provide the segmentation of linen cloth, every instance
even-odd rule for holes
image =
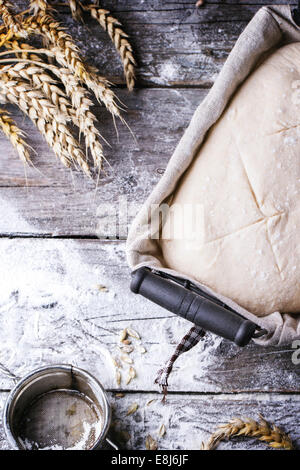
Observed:
[[[199,150],[207,132],[220,117],[233,94],[263,57],[270,51],[290,43],[300,41],[300,29],[293,20],[290,6],[286,5],[279,6],[265,6],[258,11],[241,34],[226,61],[213,86],[206,97],[196,110],[190,123],[168,164],[165,173],[148,198],[141,210],[136,217],[130,229],[126,248],[128,262],[132,270],[145,266],[161,271],[167,272],[175,276],[187,279],[197,285],[207,293],[214,296],[245,317],[267,330],[268,334],[254,341],[264,346],[286,344],[300,337],[300,315],[274,312],[264,317],[257,317],[234,302],[190,278],[172,270],[166,268],[160,252],[158,240],[153,236],[149,217],[153,215],[153,207],[159,207],[173,192],[182,175],[190,165]]]

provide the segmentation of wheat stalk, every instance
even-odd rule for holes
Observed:
[[[0,80],[0,93],[1,97],[9,102],[18,106],[33,122],[45,138],[48,144],[53,150],[57,156],[65,166],[69,167],[73,161],[76,164],[88,175],[90,175],[89,167],[85,157],[77,141],[73,136],[66,125],[66,119],[52,103],[44,97],[43,93],[39,90],[32,90],[31,86],[22,80],[10,80],[8,73],[2,73]]]
[[[23,139],[23,133],[16,125],[8,112],[4,109],[0,109],[0,126],[3,132],[10,141],[11,143],[16,149],[20,158],[23,163],[30,163],[31,161],[28,149],[29,147],[27,143]]]
[[[220,425],[215,432],[214,432],[206,443],[202,443],[202,450],[212,450],[216,448],[221,441],[231,438],[235,436],[255,437],[266,443],[271,447],[277,449],[281,448],[288,450],[293,450],[293,444],[289,435],[273,424],[268,423],[261,415],[259,422],[249,418],[244,419],[234,418],[228,423],[224,425]]]
[[[115,102],[115,95],[109,88],[107,84],[102,81],[96,74],[89,71],[87,66],[84,63],[79,54],[78,48],[73,41],[72,37],[63,30],[58,22],[56,22],[50,15],[40,15],[36,17],[27,19],[25,26],[29,33],[39,33],[51,42],[54,46],[50,49],[54,52],[57,62],[64,67],[68,67],[88,88],[92,90],[98,100],[103,102],[109,111],[115,116],[120,117],[120,112],[118,107]]]
[[[111,15],[109,11],[105,10],[93,5],[82,7],[86,10],[89,11],[91,15],[101,26],[109,35],[116,48],[119,53],[122,60],[127,86],[130,91],[134,88],[135,82],[135,70],[136,62],[133,56],[132,46],[130,44],[128,40],[128,36],[121,28],[121,23],[115,18]]]
[[[30,45],[26,43],[21,43],[16,39],[13,38],[11,41],[7,41],[3,44],[6,48],[11,50],[15,53],[17,57],[19,57],[23,59],[29,59],[33,61],[41,61],[41,59],[38,55],[33,53],[35,49]]]

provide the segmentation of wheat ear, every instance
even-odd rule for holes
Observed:
[[[135,70],[136,62],[134,58],[133,53],[132,47],[128,40],[128,36],[121,28],[121,23],[115,18],[111,15],[109,11],[105,10],[93,5],[89,5],[91,6],[83,7],[85,10],[89,11],[91,15],[102,27],[106,31],[107,31],[110,37],[121,57],[123,65],[127,86],[130,91],[134,88],[135,82]]]
[[[75,19],[78,21],[82,20],[82,10],[81,6],[78,2],[77,0],[67,0],[73,17]]]
[[[293,445],[290,436],[273,424],[268,423],[261,415],[259,422],[248,418],[244,419],[236,418],[232,419],[229,423],[219,426],[206,443],[202,443],[202,450],[212,450],[216,448],[221,441],[237,436],[254,437],[268,444],[271,448],[280,449],[293,450]]]
[[[104,82],[93,73],[89,72],[88,68],[84,63],[79,55],[78,48],[73,41],[72,37],[63,30],[58,22],[56,22],[50,15],[40,15],[35,18],[27,19],[26,27],[30,33],[39,33],[51,42],[54,46],[50,49],[54,52],[57,62],[63,66],[69,68],[88,88],[92,90],[98,100],[103,102],[109,111],[115,116],[120,117],[120,112],[118,107],[115,102],[115,95]]]
[[[10,31],[10,30],[15,33],[21,31],[21,27],[19,22],[18,22],[10,11],[9,9],[11,5],[6,1],[4,0],[0,0],[0,15],[2,16],[3,22],[7,30]]]
[[[10,141],[11,143],[16,149],[20,158],[23,163],[30,163],[31,161],[28,149],[29,147],[27,143],[23,139],[23,133],[16,125],[12,119],[7,111],[3,109],[0,109],[0,126],[3,132]]]
[[[51,8],[48,3],[47,0],[30,0],[30,9],[36,14],[41,11],[45,13],[48,9],[52,9]]]
[[[99,140],[100,134],[95,125],[97,118],[90,110],[93,105],[92,101],[89,98],[88,92],[81,86],[78,80],[69,69],[53,67],[51,67],[52,72],[58,77],[65,87],[66,94],[72,102],[72,108],[70,111],[73,122],[79,129],[85,138],[86,146],[89,148],[96,168],[101,169],[103,160],[106,160],[103,152],[103,148]]]
[[[103,152],[103,148],[99,140],[100,134],[95,125],[97,118],[90,110],[93,105],[92,101],[89,98],[89,94],[84,88],[80,86],[79,80],[75,77],[69,69],[65,68],[60,68],[50,65],[47,67],[58,77],[65,87],[66,94],[71,101],[72,105],[71,109],[65,111],[70,114],[74,124],[79,127],[80,132],[84,135],[87,147],[89,147],[96,168],[101,169],[103,160],[106,160]]]
[[[86,90],[80,86],[79,82],[70,71],[69,69],[61,68],[55,71],[64,85],[67,95],[71,100],[73,108],[76,110],[77,125],[85,137],[86,143],[89,148],[94,161],[95,166],[101,170],[102,160],[106,160],[103,153],[103,148],[99,140],[100,134],[94,125],[97,120],[96,116],[89,110],[93,104],[89,98]]]
[[[69,167],[73,161],[76,164],[88,175],[90,175],[89,167],[85,157],[78,143],[71,133],[66,125],[66,119],[49,100],[45,98],[41,91],[37,90],[32,90],[31,86],[22,80],[11,81],[6,73],[2,73],[0,81],[0,93],[1,97],[9,102],[18,106],[33,122],[45,138],[48,144],[53,150],[57,156],[65,166]]]
[[[11,64],[2,68],[1,71],[6,73],[13,79],[22,78],[31,82],[33,85],[42,90],[51,103],[55,105],[65,117],[72,121],[79,129],[85,138],[86,144],[89,148],[95,165],[98,169],[101,169],[103,160],[106,160],[103,152],[103,148],[99,140],[100,134],[95,125],[97,118],[89,109],[94,105],[89,98],[89,94],[80,84],[78,80],[69,69],[63,68],[59,68],[53,65],[29,60],[17,60],[17,64],[13,65]],[[48,73],[44,72],[45,68],[49,70],[64,84],[66,94],[56,85],[57,81],[52,78]],[[16,53],[21,50],[15,50]],[[13,62],[17,59],[11,59]]]
[[[14,65],[6,67],[3,70],[9,75],[10,79],[18,80],[20,78],[29,81],[33,86],[35,88],[42,90],[44,94],[52,104],[58,108],[61,114],[65,116],[68,120],[73,120],[72,108],[70,103],[62,89],[57,86],[58,82],[47,73],[46,73],[42,67],[21,62]]]

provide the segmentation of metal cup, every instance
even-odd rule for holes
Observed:
[[[30,373],[21,380],[10,393],[5,405],[3,420],[5,432],[12,449],[25,450],[51,449],[62,450],[68,449],[85,450],[93,450],[101,448],[107,443],[114,449],[119,449],[107,437],[111,421],[111,410],[105,390],[96,378],[83,370],[69,365],[55,365],[38,369]]]

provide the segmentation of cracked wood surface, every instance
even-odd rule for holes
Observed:
[[[101,1],[101,6],[111,11],[122,23],[125,31],[129,34],[138,62],[138,86],[172,87],[201,86],[211,86],[239,35],[256,12],[264,4],[263,0],[250,2],[237,1],[229,2],[207,2],[203,8],[196,9],[194,1],[184,2],[153,0],[140,1],[136,0],[128,1],[124,0],[113,3],[109,0]],[[118,56],[106,33],[102,30],[96,22],[92,21],[86,17],[88,25],[77,23],[71,20],[67,8],[59,9],[61,21],[67,23],[69,32],[77,39],[80,49],[87,60],[99,68],[100,72],[116,83],[124,85],[122,66]],[[269,2],[275,4],[286,4],[286,1],[278,2]],[[19,4],[24,6],[28,3],[23,1]]]
[[[93,21],[88,21],[88,27],[72,22],[65,8],[61,14],[84,54],[104,74],[121,86],[115,92],[127,106],[126,119],[137,138],[137,144],[126,128],[119,124],[120,139],[118,143],[111,117],[97,105],[95,111],[101,122],[100,130],[113,147],[104,149],[111,165],[95,194],[95,184],[76,172],[71,173],[60,165],[29,121],[14,108],[8,107],[27,134],[29,142],[38,152],[33,161],[38,170],[28,168],[26,177],[22,165],[4,137],[0,135],[0,260],[0,408],[17,378],[42,365],[64,362],[71,362],[92,372],[109,391],[114,408],[115,435],[124,441],[124,431],[131,435],[127,448],[143,449],[148,432],[155,438],[159,424],[166,424],[167,433],[158,446],[163,449],[197,449],[218,424],[238,415],[256,418],[259,412],[288,431],[299,444],[299,365],[292,363],[293,345],[279,348],[261,348],[253,344],[241,349],[224,340],[211,336],[179,359],[170,380],[170,393],[167,406],[162,407],[154,380],[156,371],[169,356],[190,324],[129,292],[130,273],[125,258],[123,241],[107,241],[91,240],[107,222],[107,216],[103,215],[103,204],[110,204],[118,211],[124,196],[129,200],[128,220],[122,220],[119,238],[125,238],[127,225],[159,179],[173,151],[199,102],[204,98],[239,35],[253,15],[264,2],[260,0],[218,2],[208,1],[204,8],[195,11],[194,1],[122,0],[113,3],[107,0],[100,3],[122,21],[124,28],[130,35],[139,63],[138,89],[131,94],[125,90],[121,64],[106,34]],[[125,326],[131,326],[141,334],[147,353],[141,356],[137,351],[132,353],[138,377],[125,386],[127,367],[122,368],[122,386],[116,386],[112,357],[118,356],[117,335]],[[251,439],[222,444],[223,448],[265,448]],[[133,401],[139,403],[139,410],[132,417],[124,418],[125,412]],[[9,448],[0,425],[0,449]],[[126,393],[122,400],[114,397],[117,391]],[[152,398],[156,400],[149,408],[144,405]],[[28,2],[19,1],[20,8]],[[52,237],[72,238],[59,240]]]
[[[109,392],[109,399],[113,407],[111,435],[112,440],[120,444],[121,448],[145,450],[145,440],[149,434],[157,441],[159,450],[200,449],[201,441],[206,441],[219,424],[226,423],[234,416],[246,417],[250,415],[258,420],[258,414],[263,413],[270,421],[281,426],[291,437],[295,446],[299,449],[299,418],[297,413],[300,405],[300,395],[263,394],[254,396],[243,394],[232,396],[228,395],[208,396],[189,396],[177,394],[169,395],[166,405],[161,403],[161,396],[151,393],[128,393],[122,398],[117,398],[114,393]],[[252,438],[235,438],[227,442],[221,443],[218,449],[223,450],[262,450],[267,449],[266,445]],[[127,410],[134,402],[140,406],[132,416],[126,416]],[[158,430],[163,423],[167,429],[164,438],[158,438]],[[8,448],[7,442],[0,433],[0,450]],[[8,393],[1,392],[0,397],[0,407],[1,409]]]
[[[49,363],[70,362],[87,369],[97,375],[109,389],[117,389],[112,358],[120,355],[118,348],[118,334],[124,328],[130,326],[139,332],[147,353],[141,356],[137,350],[132,354],[137,372],[137,378],[128,386],[124,385],[127,374],[127,368],[121,371],[123,379],[121,389],[142,391],[147,390],[156,391],[157,387],[153,384],[156,373],[164,359],[168,359],[178,342],[190,327],[190,323],[129,292],[130,272],[126,262],[123,242],[88,240],[4,239],[0,240],[1,263],[0,268],[0,322],[2,326],[0,333],[1,355],[0,364],[0,389],[10,389],[15,381],[9,375],[21,376],[35,368]],[[300,368],[292,362],[293,347],[264,348],[251,344],[244,349],[210,335],[205,341],[181,357],[176,363],[170,382],[170,390],[181,391],[221,393],[259,392],[266,391],[289,393],[298,392]]]
[[[207,90],[151,89],[137,90],[131,94],[124,90],[117,90],[117,94],[127,106],[126,119],[136,137],[137,143],[126,127],[119,124],[119,143],[117,139],[111,116],[98,106],[95,111],[101,123],[100,130],[112,147],[105,146],[105,154],[111,166],[106,166],[107,175],[101,177],[98,191],[95,190],[95,182],[63,167],[27,118],[23,119],[22,115],[14,107],[9,107],[20,126],[28,134],[28,143],[36,149],[37,155],[32,154],[33,162],[37,169],[26,168],[27,186],[23,166],[14,150],[1,134],[0,141],[2,152],[0,160],[0,198],[1,202],[0,213],[2,220],[0,227],[0,233],[8,234],[17,232],[28,233],[25,228],[15,228],[6,206],[13,205],[36,233],[63,236],[94,236],[102,213],[101,204],[112,204],[117,211],[121,197],[127,196],[129,223],[160,177],[178,141],[189,122],[196,107],[207,94]]]

